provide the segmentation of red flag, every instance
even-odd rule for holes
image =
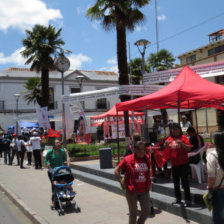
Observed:
[[[163,149],[165,150],[160,150],[157,148],[155,148],[153,154],[154,152],[154,156],[157,166],[160,168],[169,160],[170,156],[170,152],[169,148]]]
[[[48,137],[52,137],[59,138],[61,136],[61,132],[56,130],[50,129],[49,127],[48,132]]]

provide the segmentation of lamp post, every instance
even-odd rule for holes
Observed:
[[[137,41],[133,44],[136,45],[142,57],[142,75],[144,75],[145,71],[145,53],[147,45],[151,44],[149,43],[151,42],[145,39],[141,39]],[[148,117],[147,110],[145,110],[145,134],[144,132],[146,142],[148,143],[149,142],[148,127]],[[141,51],[141,47],[142,45],[142,49]]]
[[[55,59],[54,64],[55,68],[60,72],[61,72],[62,84],[62,95],[64,95],[64,72],[68,70],[70,66],[70,62],[68,58],[65,57],[63,53],[61,53],[58,58]],[[63,125],[64,133],[63,144],[64,142],[64,147],[66,147],[66,132],[65,115],[65,106],[63,102],[62,103],[62,120],[64,121]]]
[[[76,79],[78,83],[80,88],[80,92],[82,92],[82,84],[83,82],[86,78],[82,75],[78,75],[77,77],[76,75]]]
[[[18,105],[20,94],[14,94],[14,96],[16,100],[16,134],[18,137]]]

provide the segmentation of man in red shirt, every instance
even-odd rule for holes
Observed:
[[[115,174],[122,187],[125,191],[127,201],[129,209],[129,224],[136,224],[137,214],[137,201],[141,202],[140,203],[141,209],[141,214],[137,222],[139,224],[144,224],[146,220],[150,213],[150,202],[149,191],[151,183],[150,170],[150,163],[148,155],[146,153],[145,144],[139,140],[138,142],[134,144],[134,153],[125,157],[121,162],[115,169]],[[124,182],[122,179],[121,174],[122,169],[124,172]]]

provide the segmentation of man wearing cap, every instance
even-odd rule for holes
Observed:
[[[10,145],[12,149],[12,152],[10,164],[11,166],[13,163],[14,156],[16,155],[17,161],[17,165],[20,165],[20,162],[18,148],[18,139],[16,134],[13,134],[13,138],[11,143]]]
[[[10,164],[10,144],[11,142],[8,135],[4,135],[4,137],[1,143],[4,154],[4,164],[7,165],[7,163]]]
[[[182,115],[180,125],[183,132],[186,132],[188,128],[192,126],[190,121],[188,121],[186,115]]]

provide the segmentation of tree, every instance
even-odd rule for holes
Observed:
[[[98,20],[102,21],[102,24],[105,30],[111,30],[112,28],[116,28],[117,40],[117,53],[119,76],[119,85],[126,85],[129,83],[128,78],[127,52],[126,47],[126,29],[133,31],[136,25],[143,22],[144,16],[142,12],[137,8],[141,8],[149,3],[150,0],[109,0],[111,1],[105,0],[96,0],[96,2],[93,6],[89,8],[87,12],[87,16],[94,20]],[[126,136],[130,136],[129,131],[129,121],[128,112],[125,112],[125,132]],[[121,101],[125,101],[129,99],[129,97],[124,95],[120,96]]]
[[[32,30],[26,30],[26,38],[22,39],[23,46],[26,48],[21,53],[23,57],[27,59],[26,64],[31,64],[31,69],[41,73],[41,96],[40,106],[48,106],[49,102],[49,71],[54,69],[54,61],[53,57],[64,51],[61,46],[65,44],[63,40],[60,37],[62,29],[56,31],[55,27],[49,25],[48,27],[40,25],[35,25]]]
[[[140,84],[140,83],[142,80],[143,79],[142,74],[142,59],[140,58],[136,58],[132,60],[130,61],[132,62],[128,63],[129,74],[130,72],[131,74],[132,80],[132,84]],[[145,65],[145,68],[148,73],[150,70],[148,65]]]
[[[149,64],[153,71],[161,71],[169,69],[174,67],[175,58],[173,57],[172,53],[165,49],[161,49],[159,52],[155,53],[151,53],[148,59]]]
[[[27,91],[25,92],[23,97],[28,104],[32,103],[32,101],[35,105],[37,102],[40,106],[42,104],[41,101],[42,100],[41,95],[41,81],[39,77],[33,77],[28,79],[24,86],[25,87]]]

